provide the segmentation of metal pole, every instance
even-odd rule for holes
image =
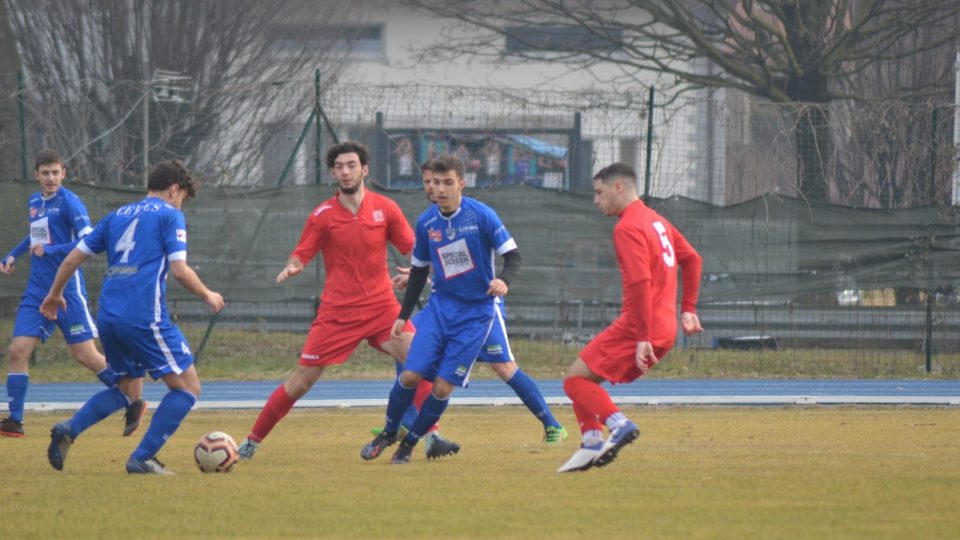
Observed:
[[[954,132],[953,136],[954,152],[952,193],[953,205],[960,205],[960,42],[958,42],[955,63],[955,91],[954,114]]]
[[[567,177],[565,179],[564,189],[569,191],[577,180],[582,176],[589,176],[589,170],[585,174],[582,170],[581,158],[582,134],[582,116],[580,111],[574,112],[574,122],[573,131],[571,136],[570,155]],[[593,186],[589,181],[587,185]]]
[[[148,183],[149,165],[149,108],[151,85],[151,81],[145,81],[143,94],[142,123],[142,174],[143,186],[147,187]]]
[[[933,309],[935,290],[933,286],[934,270],[930,250],[933,239],[931,238],[927,245],[927,259],[929,282],[927,291],[926,316],[925,363],[926,372],[930,373],[932,369],[932,341]],[[930,157],[930,204],[936,203],[936,171],[938,114],[936,107],[932,110]]]
[[[322,123],[320,120],[320,104],[321,100],[320,83],[320,71],[318,67],[315,71],[315,115],[317,115],[315,145],[315,183],[320,185],[322,178],[322,161],[321,157],[322,147]]]
[[[646,151],[646,159],[645,182],[643,196],[644,203],[648,203],[650,198],[650,189],[652,169],[652,150],[653,128],[654,106],[655,90],[652,85],[649,90],[648,107],[647,132]]]
[[[27,152],[27,136],[25,126],[25,87],[23,71],[22,68],[18,70],[18,104],[19,128],[21,140],[21,176],[23,180],[28,180]]]

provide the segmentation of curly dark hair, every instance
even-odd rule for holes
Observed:
[[[175,184],[179,185],[182,190],[186,190],[189,198],[196,197],[196,187],[191,174],[182,161],[174,159],[175,160],[167,160],[157,163],[151,170],[148,176],[148,189],[151,191],[163,191]]]
[[[329,148],[326,154],[326,164],[331,170],[334,166],[336,158],[342,154],[355,153],[358,155],[361,165],[365,166],[369,164],[370,150],[364,145],[355,141],[347,141],[335,145]]]

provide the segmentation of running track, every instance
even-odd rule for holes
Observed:
[[[868,404],[960,405],[960,380],[662,380],[650,379],[627,385],[606,386],[617,403],[649,405],[776,405],[799,404],[807,405]],[[384,407],[393,381],[319,381],[309,393],[296,403],[298,407]],[[203,392],[197,408],[223,409],[260,408],[280,381],[253,382],[203,382]],[[26,409],[31,410],[70,410],[79,408],[86,399],[104,386],[93,383],[58,383],[54,384],[32,384],[28,390]],[[508,386],[498,380],[473,381],[469,387],[455,391],[451,405],[519,405],[520,401]],[[539,381],[539,385],[549,404],[569,404],[559,380]],[[157,405],[167,388],[161,383],[147,382],[144,393],[152,408]],[[2,399],[0,410],[6,410],[6,388],[0,388]]]

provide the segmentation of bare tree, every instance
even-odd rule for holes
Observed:
[[[27,77],[31,124],[35,144],[54,147],[70,158],[72,171],[93,182],[140,184],[144,163],[168,157],[184,158],[219,182],[249,182],[250,162],[271,137],[270,127],[305,122],[313,104],[313,71],[319,67],[327,84],[336,80],[348,52],[350,8],[346,4],[303,0],[71,0],[3,0]]]
[[[949,62],[940,62],[921,80],[890,80],[865,92],[858,82],[871,70],[892,70],[917,60],[923,52],[951,57],[960,22],[960,3],[955,0],[632,0],[481,0],[467,3],[454,0],[400,0],[406,4],[463,23],[460,27],[445,31],[438,42],[424,51],[423,58],[447,59],[465,55],[495,60],[514,58],[563,63],[576,70],[608,63],[620,67],[622,79],[638,81],[643,73],[659,72],[661,83],[680,89],[711,88],[734,89],[787,106],[795,125],[795,144],[798,155],[798,189],[809,200],[827,201],[830,191],[827,161],[834,151],[827,104],[836,101],[907,99],[947,96],[953,86]],[[717,68],[705,71],[705,61]]]

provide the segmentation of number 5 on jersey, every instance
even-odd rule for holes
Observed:
[[[130,224],[115,244],[114,249],[116,253],[123,253],[119,263],[123,264],[127,263],[130,252],[135,248],[136,243],[134,240],[135,232],[139,221],[139,217],[136,217]]]
[[[652,225],[658,233],[663,249],[662,257],[667,267],[672,268],[676,265],[676,259],[673,247],[667,234],[667,230],[661,221],[655,221]]]

